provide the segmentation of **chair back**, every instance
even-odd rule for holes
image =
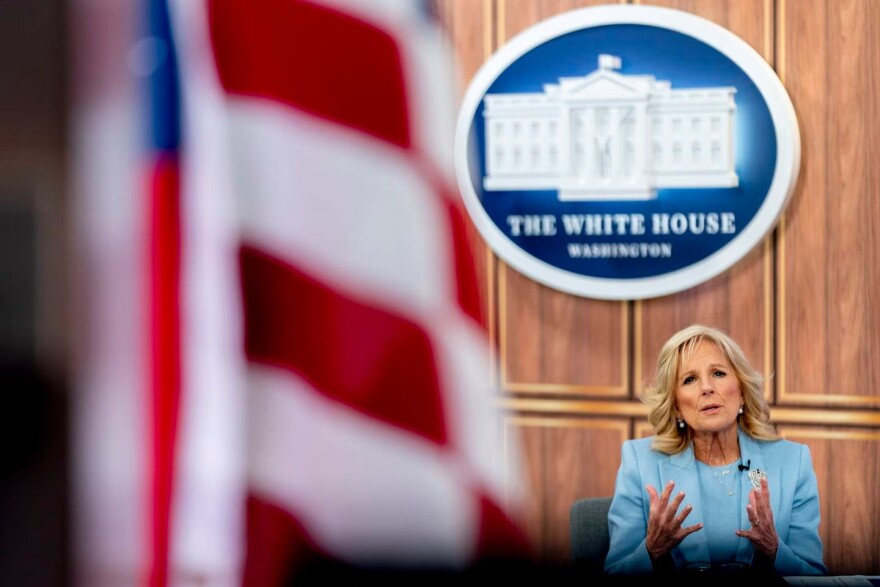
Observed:
[[[609,547],[610,540],[608,528],[608,513],[612,497],[589,497],[579,499],[573,503],[570,509],[570,545],[572,562],[578,567],[593,572],[600,573],[604,572],[604,563]]]

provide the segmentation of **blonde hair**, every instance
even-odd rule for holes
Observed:
[[[648,420],[656,432],[651,447],[666,454],[676,454],[684,450],[691,441],[692,431],[690,427],[678,428],[676,420],[675,393],[680,365],[702,341],[707,340],[714,343],[730,363],[740,384],[743,398],[743,412],[739,417],[739,428],[751,437],[760,440],[775,440],[779,437],[769,420],[770,414],[769,407],[763,396],[763,376],[752,368],[738,344],[725,333],[717,329],[699,324],[694,324],[683,329],[671,336],[662,347],[658,357],[655,378],[642,395],[641,400],[649,409]]]

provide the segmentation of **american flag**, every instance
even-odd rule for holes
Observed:
[[[487,338],[464,215],[451,180],[455,73],[444,38],[426,5],[412,0],[146,0],[140,14],[109,0],[80,0],[74,22],[89,32],[79,42],[80,88],[76,105],[78,231],[83,281],[81,292],[84,341],[77,379],[77,573],[82,585],[283,585],[316,559],[365,567],[464,569],[486,558],[529,556],[529,546],[515,521],[519,479],[515,438],[502,445],[501,422],[490,384]],[[149,150],[137,145],[138,117],[151,120]],[[146,18],[148,28],[122,25]]]

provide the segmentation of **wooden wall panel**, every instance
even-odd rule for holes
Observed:
[[[872,0],[812,0],[798,2],[780,1],[778,35],[780,72],[800,118],[803,148],[801,177],[792,206],[785,214],[779,255],[780,403],[880,406],[880,362],[875,358],[880,338],[880,315],[877,311],[880,280],[876,242],[880,186],[880,150],[876,145],[880,130],[880,110],[877,99],[880,57],[880,7]]]
[[[772,65],[772,27],[774,6],[772,0],[633,0],[633,4],[658,6],[680,10],[694,14],[720,25],[733,32],[757,50]]]
[[[560,394],[599,395],[615,397],[626,396],[628,387],[628,316],[626,303],[583,299],[550,289],[534,282],[502,264],[499,270],[499,334],[503,389],[516,392],[543,392]]]
[[[569,511],[573,502],[582,497],[612,495],[615,476],[620,463],[621,444],[628,437],[629,423],[625,420],[511,416],[506,423],[510,430],[507,438],[520,438],[526,477],[528,482],[525,519],[527,532],[539,549],[540,561],[548,565],[561,565],[570,562],[569,533]]]
[[[498,16],[499,46],[514,36],[530,26],[560,13],[580,8],[605,4],[621,3],[625,5],[625,1],[615,2],[611,0],[496,0],[498,8]]]
[[[452,44],[452,49],[454,53],[459,77],[459,92],[462,96],[469,82],[479,68],[495,49],[494,44],[493,4],[491,0],[480,0],[465,2],[458,0],[433,0],[437,8],[437,12]]]
[[[505,264],[499,263],[499,344],[502,374],[502,388],[508,391],[619,397],[628,394],[628,375],[629,317],[626,303],[594,300],[573,296],[542,286],[520,274]],[[606,3],[594,0],[497,0],[497,26],[499,47],[514,36],[535,23],[565,11]]]
[[[819,486],[821,516],[820,533],[825,549],[825,561],[831,574],[875,574],[880,567],[880,529],[877,522],[880,518],[880,502],[877,498],[877,488],[880,483],[880,430],[819,427],[779,426],[779,432],[785,437],[810,446]]]
[[[634,428],[635,431],[634,438],[643,438],[648,437],[654,434],[654,430],[647,420],[640,420],[636,422]]]
[[[634,382],[638,392],[654,374],[656,356],[666,339],[679,329],[697,322],[720,328],[736,339],[756,369],[768,375],[773,372],[773,273],[772,237],[767,237],[747,255],[732,267],[712,280],[683,292],[653,299],[637,302],[634,319],[635,339],[635,367]],[[638,4],[658,6],[686,11],[716,23],[730,30],[749,44],[769,62],[773,63],[773,5],[767,0],[732,1],[728,0],[640,0]],[[772,397],[773,379],[768,377],[764,392],[768,398]]]

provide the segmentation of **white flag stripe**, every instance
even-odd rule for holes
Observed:
[[[418,30],[399,34],[397,39],[403,49],[402,58],[411,106],[410,118],[414,144],[418,152],[428,157],[435,168],[449,184],[451,195],[454,182],[454,156],[455,102],[458,73],[451,59],[438,59],[438,56],[450,56],[453,51],[447,40],[436,27],[428,27],[426,22],[422,21]]]
[[[426,183],[404,151],[348,129],[266,101],[233,99],[230,110],[236,189],[247,197],[240,210],[244,240],[272,253],[322,281],[374,305],[410,314],[429,314],[449,306],[455,290],[448,215],[433,186]]]
[[[421,438],[358,413],[323,397],[289,372],[257,365],[251,367],[250,445],[257,449],[250,457],[250,480],[253,492],[286,509],[306,525],[313,540],[341,560],[364,564],[446,564],[462,566],[471,560],[475,538],[473,498],[463,480],[454,455]],[[293,447],[309,447],[292,456]]]
[[[243,561],[244,501],[246,493],[245,396],[245,360],[241,353],[240,292],[237,257],[239,242],[237,211],[232,190],[225,105],[215,71],[202,2],[171,2],[170,7],[176,34],[183,103],[183,148],[181,154],[182,257],[181,304],[183,361],[172,515],[170,566],[180,573],[201,576],[211,586],[237,582]]]
[[[425,3],[420,0],[374,0],[367,2],[360,0],[314,0],[312,3],[321,5],[356,17],[386,31],[395,30],[405,30],[418,20],[424,20],[423,8]]]
[[[497,503],[504,503],[506,499],[514,497],[506,486],[503,460],[498,457],[505,451],[502,445],[502,417],[489,383],[487,365],[489,360],[485,334],[477,329],[473,323],[459,314],[443,323],[433,323],[430,328],[433,333],[441,386],[445,390],[444,400],[451,441],[467,463],[469,472],[483,485],[489,497]]]

